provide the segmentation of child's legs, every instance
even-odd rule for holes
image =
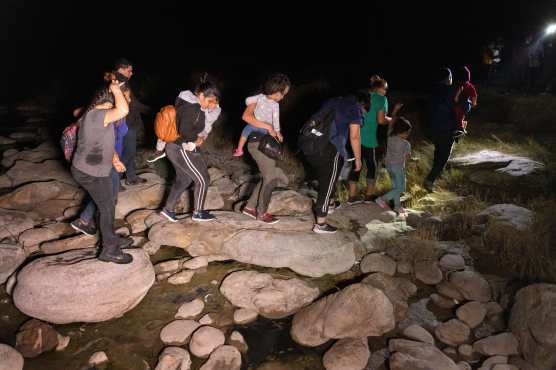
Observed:
[[[364,159],[367,171],[366,179],[367,185],[366,195],[371,195],[374,193],[376,180],[376,175],[377,165],[375,148],[367,148],[362,146],[362,156]]]
[[[387,168],[392,184],[392,188],[389,192],[382,196],[382,198],[388,201],[393,199],[394,203],[394,209],[399,209],[401,206],[400,197],[402,192],[405,191],[405,173],[404,168],[400,167],[389,167]]]
[[[157,139],[156,148],[157,151],[164,151],[166,146],[166,142],[160,139]]]
[[[247,137],[246,137],[242,135],[239,140],[238,145],[238,149],[241,150],[242,150],[245,145],[247,141]]]

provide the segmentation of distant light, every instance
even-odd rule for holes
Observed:
[[[549,25],[546,29],[545,33],[547,34],[545,35],[550,35],[556,33],[556,24],[553,24]]]

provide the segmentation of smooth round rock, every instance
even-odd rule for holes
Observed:
[[[197,357],[201,358],[205,358],[209,357],[211,353],[215,351],[215,349],[221,346],[225,343],[225,337],[221,330],[208,326],[204,326],[195,331],[192,337],[189,346],[191,353]]]

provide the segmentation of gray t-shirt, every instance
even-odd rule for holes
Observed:
[[[77,135],[77,146],[72,162],[73,166],[82,172],[95,177],[106,177],[110,175],[112,164],[113,155],[115,150],[115,137],[113,125],[104,126],[104,121],[107,110],[103,109],[93,109],[85,114],[80,121],[80,126]]]
[[[411,153],[411,144],[407,140],[403,139],[398,136],[389,136],[387,143],[387,150],[385,158],[385,162],[386,166],[396,166],[405,167],[406,156]]]
[[[258,95],[249,97],[246,100],[246,105],[257,104],[254,113],[256,119],[269,124],[273,126],[274,130],[278,132],[280,131],[279,112],[279,103],[266,97],[263,93]]]

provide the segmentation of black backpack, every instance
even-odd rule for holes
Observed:
[[[298,149],[306,156],[314,156],[323,153],[327,147],[330,141],[330,131],[332,122],[335,118],[336,108],[332,108],[322,114],[317,114],[312,117],[302,126],[298,139]]]

